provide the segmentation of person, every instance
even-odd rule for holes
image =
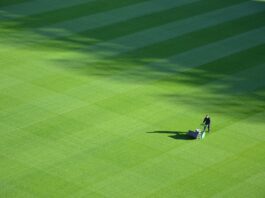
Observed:
[[[210,132],[210,128],[211,120],[209,115],[206,115],[203,121],[204,127],[203,131],[207,130],[206,129],[207,127],[208,131],[209,132]]]

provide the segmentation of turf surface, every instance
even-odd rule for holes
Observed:
[[[204,197],[265,197],[265,165],[265,125],[264,121],[265,113],[265,1],[227,0],[94,0],[2,0],[0,4],[0,179],[0,197]],[[185,135],[186,131],[200,127],[203,116],[208,113],[212,116],[212,131],[203,141],[191,140]]]

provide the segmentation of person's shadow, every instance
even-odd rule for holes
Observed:
[[[168,137],[175,139],[182,140],[192,140],[193,138],[187,135],[189,134],[187,134],[188,132],[172,131],[154,131],[152,132],[148,132],[146,133],[151,133],[166,134],[171,134]]]

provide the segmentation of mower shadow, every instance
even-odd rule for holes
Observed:
[[[168,134],[172,134],[168,136],[168,137],[179,140],[193,140],[193,138],[187,135],[187,132],[173,131],[155,131],[151,132],[146,132],[149,133],[153,133]]]

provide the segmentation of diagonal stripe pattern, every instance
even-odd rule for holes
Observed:
[[[0,10],[0,70],[0,141],[0,197],[182,197],[259,197],[265,194],[264,187],[264,134],[265,84],[263,79],[265,62],[265,4],[260,1],[232,0],[227,1],[211,0],[111,0],[53,0],[2,0]],[[205,140],[191,141],[185,131],[201,128],[200,123],[207,112],[212,118],[211,133],[207,133]]]

